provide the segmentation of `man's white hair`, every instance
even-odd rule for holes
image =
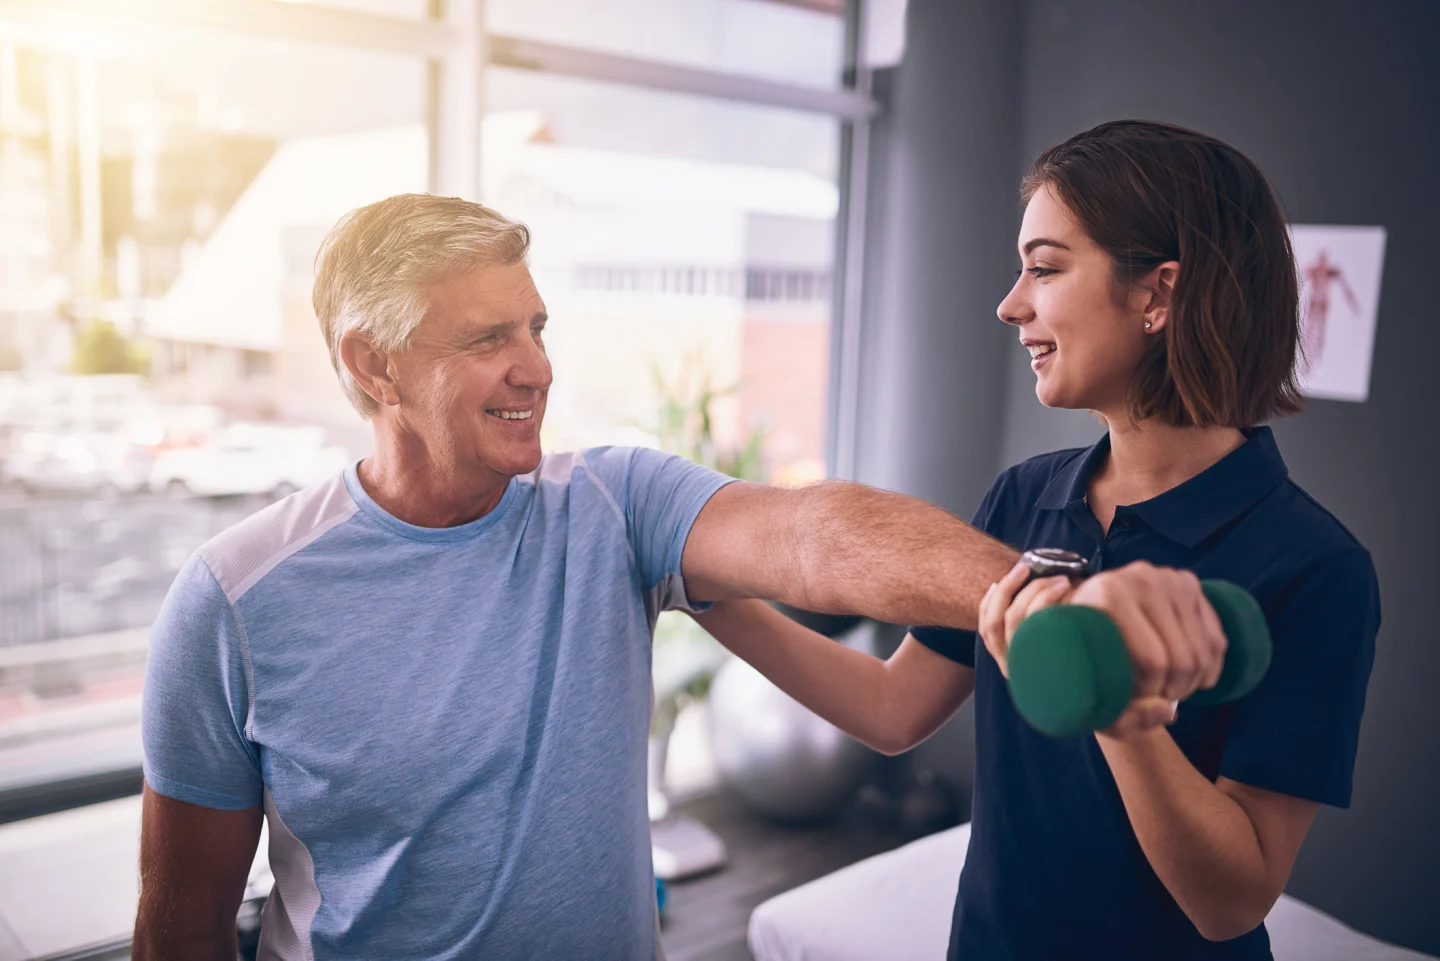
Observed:
[[[525,260],[531,239],[527,228],[479,204],[461,199],[406,193],[349,212],[330,231],[317,251],[313,303],[333,364],[348,399],[364,417],[371,417],[379,405],[357,385],[339,354],[340,338],[351,329],[364,333],[378,349],[393,352],[407,348],[428,307],[424,289],[451,274],[480,267],[512,264]]]

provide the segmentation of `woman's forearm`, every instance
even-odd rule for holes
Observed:
[[[904,751],[925,739],[957,709],[973,690],[973,671],[930,652],[904,648],[888,661],[857,651],[800,625],[761,600],[722,601],[694,618],[714,637],[804,706],[871,748],[891,755]]]
[[[1149,863],[1176,901],[1204,937],[1218,941],[1238,937],[1261,924],[1283,889],[1283,879],[1277,887],[1255,827],[1244,807],[1197,771],[1164,728],[1155,728],[1122,741],[1103,735],[1096,736],[1119,788],[1129,819]]]

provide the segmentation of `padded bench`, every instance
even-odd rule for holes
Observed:
[[[770,899],[755,909],[749,923],[748,942],[756,961],[945,961],[956,881],[967,850],[970,829],[968,823],[865,860]],[[1365,936],[1319,910],[1283,895],[1267,919],[1274,959],[1284,961],[1433,961],[1437,959]]]

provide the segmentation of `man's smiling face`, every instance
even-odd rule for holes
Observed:
[[[420,437],[435,463],[449,464],[461,471],[478,467],[506,477],[532,472],[541,459],[540,431],[553,372],[543,344],[546,309],[524,262],[501,266],[487,266],[450,276],[426,289],[428,308],[407,349],[391,355],[400,399],[399,413],[408,431]]]

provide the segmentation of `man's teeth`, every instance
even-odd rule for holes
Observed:
[[[1042,345],[1030,345],[1028,348],[1031,358],[1034,359],[1054,351],[1057,348],[1052,344],[1046,344]]]
[[[529,420],[533,415],[533,410],[517,412],[498,410],[489,410],[486,412],[501,419],[514,420]]]

